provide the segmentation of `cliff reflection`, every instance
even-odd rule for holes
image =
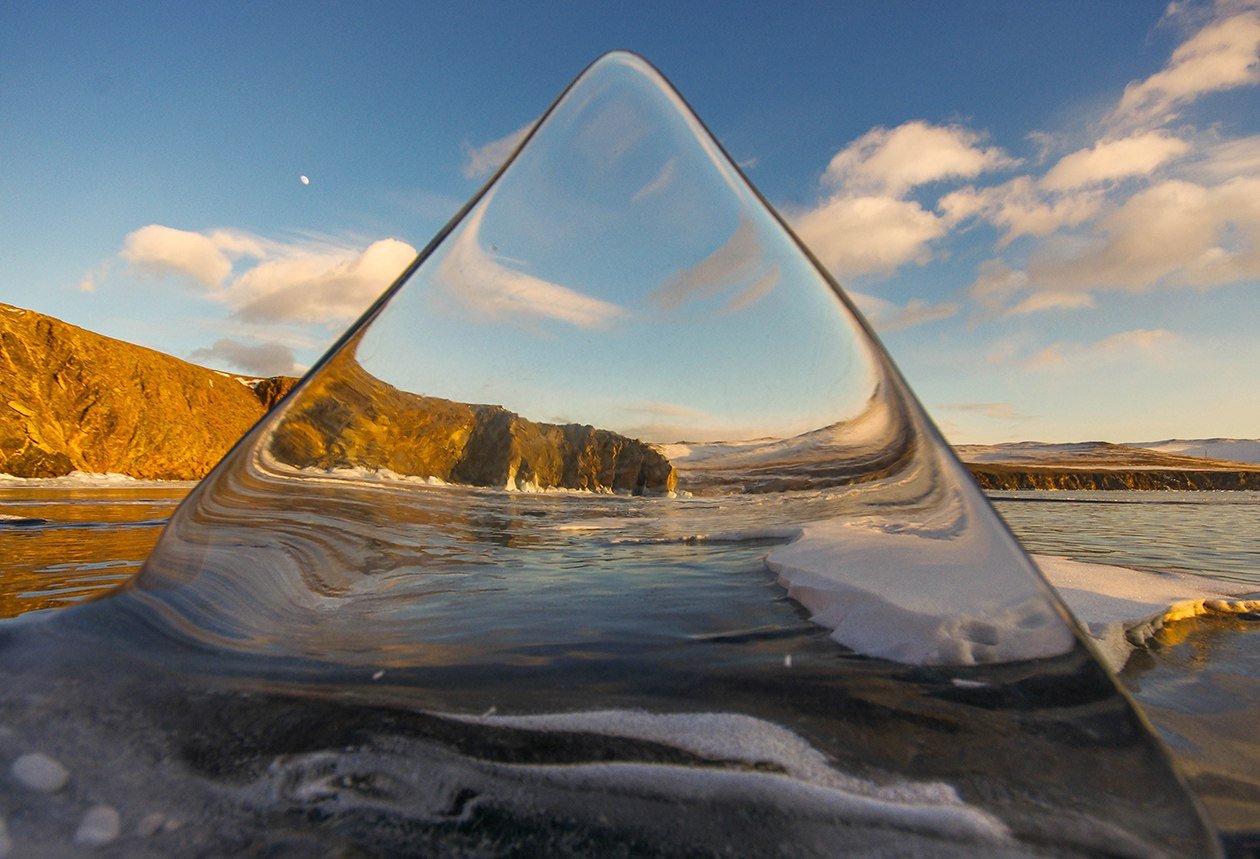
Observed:
[[[267,450],[276,463],[296,468],[341,469],[382,472],[464,485],[534,490],[561,489],[640,494],[665,494],[674,491],[678,477],[669,462],[654,446],[590,425],[537,423],[496,405],[475,405],[402,391],[365,371],[355,358],[355,342],[342,349],[303,389],[301,398],[285,410],[271,434]]]

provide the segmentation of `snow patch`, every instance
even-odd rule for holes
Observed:
[[[49,478],[27,478],[6,474],[0,474],[0,487],[25,488],[140,488],[161,487],[166,488],[191,487],[196,485],[198,481],[156,480],[135,478],[124,474],[110,472],[106,473],[92,473],[75,471],[66,475]]]
[[[663,778],[691,780],[686,790],[688,796],[710,796],[743,791],[750,780],[799,801],[802,808],[831,807],[843,819],[858,821],[883,821],[894,827],[933,831],[952,836],[1006,843],[1009,830],[993,816],[964,803],[952,786],[939,782],[904,782],[880,785],[833,769],[824,755],[795,733],[768,721],[741,714],[721,713],[682,713],[658,714],[635,710],[609,710],[521,716],[488,715],[476,716],[447,716],[467,723],[545,732],[581,732],[635,739],[674,747],[715,762],[736,761],[753,765],[774,765],[784,774],[736,772],[638,764],[571,765],[563,768],[571,779],[597,781],[614,769],[619,786],[637,782],[659,787]]]
[[[1108,667],[1117,672],[1122,669],[1133,651],[1144,645],[1167,623],[1203,615],[1260,611],[1260,599],[1247,598],[1255,590],[1253,585],[1192,575],[1163,572],[1146,572],[1123,567],[1080,562],[1057,556],[1034,555],[1034,559],[1043,573],[1090,635]]]

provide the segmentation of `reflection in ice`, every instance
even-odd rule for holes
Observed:
[[[120,593],[9,637],[2,664],[21,693],[7,704],[1,746],[60,741],[62,758],[127,817],[174,810],[191,822],[151,851],[297,850],[309,841],[371,853],[832,855],[842,851],[929,855],[1212,853],[1214,840],[1164,755],[1075,631],[1072,621],[944,444],[850,304],[745,181],[666,82],[639,58],[614,53],[596,63],[561,97],[491,184],[293,392],[237,446],[177,511],[137,580]],[[91,751],[104,743],[148,764],[142,780],[127,766],[105,772]],[[21,806],[34,828],[49,812]]]

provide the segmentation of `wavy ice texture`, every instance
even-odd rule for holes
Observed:
[[[829,806],[838,817],[856,822],[877,823],[900,829],[936,832],[955,837],[1002,844],[1011,842],[1009,830],[996,818],[962,801],[954,788],[944,783],[900,782],[881,785],[837,772],[819,751],[795,734],[769,722],[743,715],[720,713],[678,713],[664,714],[619,710],[513,716],[454,716],[465,722],[543,732],[583,732],[663,743],[715,761],[737,761],[756,766],[770,765],[782,771],[781,775],[690,774],[685,790],[699,794],[736,789],[739,779],[766,782],[765,789],[795,791],[801,805]],[[660,766],[645,767],[635,776],[646,784],[666,777]],[[802,783],[813,788],[802,790]]]
[[[582,852],[609,852],[628,838],[643,852],[833,855],[838,843],[855,850],[970,855],[978,842],[1009,853],[1211,854],[1212,836],[1166,758],[1087,647],[1061,603],[955,458],[848,299],[749,184],[670,85],[642,59],[618,52],[597,61],[559,98],[501,170],[342,339],[185,500],[128,588],[58,618],[88,663],[135,658],[142,690],[155,663],[189,690],[228,688],[221,722],[164,724],[153,735],[177,761],[196,745],[202,783],[250,784],[251,807],[388,854],[377,836],[405,832],[440,852]],[[69,688],[125,710],[133,699],[113,665]],[[240,754],[204,748],[213,731]],[[72,770],[105,766],[83,751]],[[55,737],[73,733],[34,719]]]

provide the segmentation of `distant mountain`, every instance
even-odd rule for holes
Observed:
[[[1185,455],[1173,446],[1163,450],[1142,446],[1094,442],[1051,444],[1035,442],[1019,442],[993,445],[958,445],[955,450],[980,484],[989,489],[1260,489],[1260,465],[1250,462]],[[1199,449],[1246,452],[1246,448],[1222,444],[1214,448],[1199,442],[1185,442],[1187,452]],[[1242,445],[1259,443],[1242,441]]]
[[[1178,454],[1256,464],[1260,464],[1260,439],[1210,438],[1212,439],[1172,439],[1156,442],[1126,443],[1126,446],[1147,449],[1165,453]]]
[[[297,381],[286,377],[261,380],[207,369],[161,353],[94,333],[35,312],[0,304],[0,472],[22,477],[56,477],[73,471],[114,472],[149,479],[196,479],[205,475],[231,446]]]

